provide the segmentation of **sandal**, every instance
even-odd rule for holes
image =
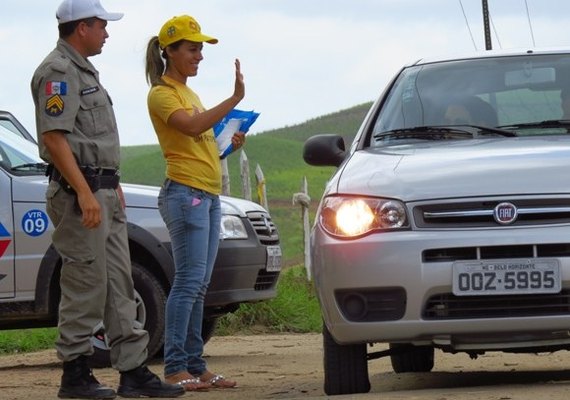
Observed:
[[[182,371],[177,373],[165,376],[165,381],[170,384],[177,384],[182,386],[187,391],[207,391],[212,385],[207,382],[204,382],[185,371]]]
[[[200,381],[209,385],[210,387],[223,389],[236,387],[237,383],[236,381],[232,381],[227,379],[222,375],[214,374],[207,372],[200,376]],[[212,376],[209,378],[205,378],[205,376]]]

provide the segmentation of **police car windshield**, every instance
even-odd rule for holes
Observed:
[[[0,126],[0,167],[8,171],[12,171],[15,167],[17,170],[20,165],[42,164],[43,162],[39,156],[38,149],[36,144],[24,138],[17,133],[18,131],[15,126],[10,125],[9,121],[4,120]],[[25,173],[37,174],[39,171],[38,169],[28,170]]]

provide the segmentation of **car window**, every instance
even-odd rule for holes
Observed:
[[[23,165],[43,162],[39,156],[37,145],[24,138],[22,135],[18,134],[18,130],[10,121],[2,120],[0,126],[0,167],[10,171],[12,168]]]
[[[19,130],[10,120],[0,119],[0,132],[4,132],[1,134],[11,134],[19,137],[26,138],[24,133]]]
[[[504,127],[516,131],[516,135],[553,135],[566,134],[570,125],[570,60],[567,56],[555,55],[529,55],[511,57],[471,59],[412,66],[403,70],[386,95],[369,136],[371,145],[386,146],[387,140],[377,140],[381,133],[427,126],[465,126]],[[561,125],[540,123],[546,121],[556,121],[569,120]]]

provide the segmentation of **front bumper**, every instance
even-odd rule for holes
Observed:
[[[236,306],[243,302],[254,302],[274,298],[276,294],[276,286],[280,271],[268,271],[266,267],[267,263],[267,248],[256,240],[223,240],[220,244],[212,276],[205,300],[205,308]]]
[[[324,319],[328,329],[338,343],[404,342],[420,344],[433,344],[440,347],[480,349],[526,347],[570,343],[570,254],[557,253],[555,258],[559,261],[562,292],[555,296],[558,306],[554,312],[524,310],[510,315],[490,312],[474,316],[466,310],[463,317],[456,312],[451,319],[444,313],[428,313],[434,298],[441,297],[462,301],[462,295],[458,300],[452,294],[452,259],[425,259],[435,249],[475,249],[477,254],[485,254],[481,249],[493,248],[493,256],[501,255],[501,249],[525,248],[534,249],[563,244],[565,239],[570,237],[570,226],[561,226],[465,230],[424,230],[378,233],[354,240],[339,240],[329,236],[316,226],[312,235],[312,272]],[[516,301],[518,294],[496,298]],[[530,296],[530,301],[538,300],[542,295]]]

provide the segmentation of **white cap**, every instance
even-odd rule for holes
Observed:
[[[56,16],[59,24],[67,23],[68,22],[94,17],[108,21],[115,21],[121,19],[124,14],[122,13],[109,13],[104,9],[99,0],[64,0],[57,9]]]

